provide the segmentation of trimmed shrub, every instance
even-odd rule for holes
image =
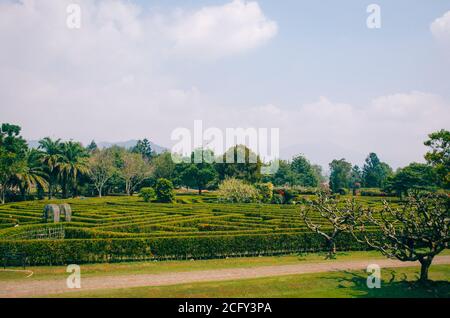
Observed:
[[[389,195],[378,188],[364,188],[360,190],[360,194],[361,196],[378,197],[385,197]]]
[[[254,186],[247,184],[242,181],[237,179],[232,178],[224,181],[219,185],[218,196],[220,202],[233,203],[254,203],[259,201],[260,194]]]
[[[256,189],[258,190],[261,197],[261,201],[264,203],[270,203],[272,200],[273,195],[273,191],[274,187],[272,183],[268,182],[270,183],[264,183],[256,184]]]
[[[335,193],[341,195],[347,195],[349,193],[347,189],[345,188],[341,188],[337,189]]]
[[[282,195],[278,193],[274,193],[272,197],[271,203],[274,204],[281,204],[279,205],[283,204],[283,200],[284,200]]]
[[[28,265],[52,265],[76,263],[99,263],[138,260],[161,259],[172,259],[234,257],[283,254],[298,252],[320,252],[326,250],[326,243],[322,236],[315,233],[306,232],[297,234],[278,234],[240,235],[234,236],[230,235],[210,236],[203,237],[199,236],[148,238],[112,239],[55,240],[4,241],[0,241],[0,256],[9,253],[26,255]],[[336,241],[339,250],[343,251],[367,249],[366,245],[357,242],[350,234],[342,233]],[[18,264],[8,263],[9,266]]]
[[[156,194],[154,189],[150,187],[145,187],[140,190],[139,196],[146,202],[151,202],[152,200],[156,199]]]
[[[174,187],[171,181],[163,178],[161,178],[157,180],[155,188],[156,197],[158,202],[163,203],[172,203],[174,200],[175,196],[174,191]]]

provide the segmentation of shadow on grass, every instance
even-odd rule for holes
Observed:
[[[413,278],[408,276],[404,273],[399,273],[392,270],[384,271],[384,278],[381,283],[381,288],[368,289],[367,284],[367,276],[363,273],[357,273],[346,271],[342,273],[345,275],[336,276],[328,278],[338,282],[338,288],[350,289],[355,297],[368,298],[450,298],[450,281],[430,281],[424,284],[422,284],[417,282],[418,276]]]

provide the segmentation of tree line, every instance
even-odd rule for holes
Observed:
[[[394,173],[392,168],[386,163],[381,161],[375,153],[369,154],[362,169],[356,165],[352,166],[346,159],[334,160],[330,163],[330,187],[333,192],[345,192],[346,189],[350,189],[356,192],[360,187],[369,188],[379,188],[388,193],[393,193],[399,196],[403,196],[411,190],[417,190],[434,191],[438,189],[450,189],[450,132],[446,130],[441,130],[430,134],[424,144],[429,150],[424,157],[427,163],[412,163],[405,167],[397,169]]]
[[[363,167],[353,166],[344,159],[334,160],[330,163],[330,175],[328,183],[320,166],[312,164],[304,155],[295,156],[292,160],[280,160],[278,171],[273,175],[260,175],[261,168],[265,163],[248,148],[242,145],[232,147],[217,160],[207,160],[195,161],[195,152],[191,154],[191,158],[183,158],[181,163],[175,165],[170,152],[155,154],[148,139],[139,140],[135,146],[129,149],[114,146],[101,150],[94,141],[85,147],[79,142],[47,138],[40,140],[38,148],[29,148],[27,143],[21,135],[19,126],[6,123],[0,126],[0,198],[1,202],[39,198],[67,197],[124,194],[131,195],[144,187],[155,187],[157,179],[166,179],[171,181],[176,188],[184,187],[198,190],[200,195],[204,189],[217,189],[220,183],[227,179],[234,178],[250,184],[271,183],[278,187],[309,187],[313,188],[328,185],[334,193],[344,193],[349,189],[355,191],[361,188],[378,188],[401,195],[413,188],[428,189],[449,188],[450,154],[450,132],[443,130],[431,134],[425,144],[431,149],[425,156],[427,164],[413,163],[395,172],[388,164],[381,161],[375,153],[369,154]],[[209,150],[199,150],[203,158],[217,156]],[[243,164],[237,161],[237,155],[242,152],[245,156]],[[223,163],[229,155],[235,158],[234,163]],[[256,158],[256,162],[249,160],[250,156]]]

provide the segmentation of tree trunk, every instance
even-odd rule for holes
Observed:
[[[202,195],[202,189],[200,186],[198,189],[198,194],[201,195]]]
[[[67,182],[65,176],[62,180],[62,185],[61,183],[62,191],[62,195],[63,199],[66,199],[67,197]]]
[[[4,188],[2,186],[1,200],[1,204],[5,204],[5,199],[6,201],[5,196],[5,192],[6,192]]]
[[[335,258],[336,250],[336,244],[334,240],[335,239],[332,239],[328,241],[328,252],[327,259],[333,259]]]
[[[126,192],[128,196],[131,196],[131,186],[130,182],[126,182],[126,187],[125,185],[126,189]]]
[[[53,182],[49,180],[48,189],[48,198],[50,201],[53,197]]]
[[[427,282],[428,280],[428,275],[429,269],[431,265],[433,258],[431,257],[427,258],[423,258],[419,260],[421,264],[421,270],[419,282]]]
[[[102,196],[102,190],[100,187],[98,190],[99,194],[99,198],[103,197]]]

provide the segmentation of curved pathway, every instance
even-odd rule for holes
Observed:
[[[376,264],[383,268],[393,268],[419,266],[419,262],[403,262],[387,259],[374,259],[370,260],[341,261],[310,263],[301,263],[293,265],[286,265],[268,266],[248,268],[237,268],[213,270],[209,270],[155,274],[123,275],[81,278],[81,289],[69,289],[66,285],[66,279],[52,280],[8,281],[0,282],[0,298],[11,297],[23,297],[44,296],[69,292],[125,288],[153,286],[163,286],[190,283],[220,281],[257,278],[301,274],[339,271],[354,270],[365,270],[369,264]],[[450,264],[450,255],[436,257],[432,264]]]

